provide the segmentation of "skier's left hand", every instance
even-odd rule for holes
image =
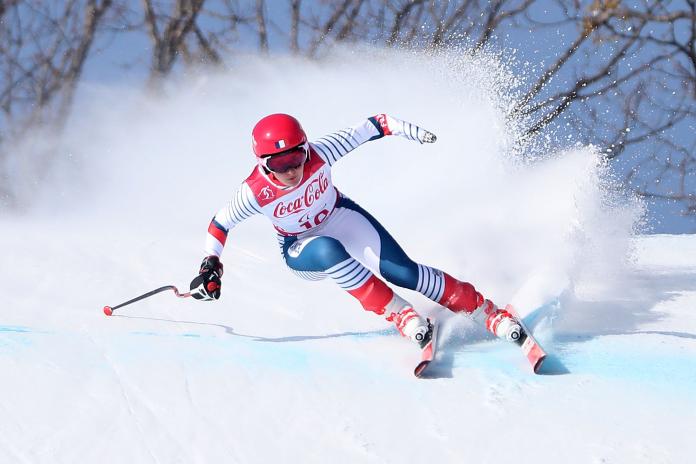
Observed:
[[[418,139],[421,143],[432,143],[436,142],[437,138],[435,134],[424,129],[420,128]]]
[[[437,139],[435,134],[415,124],[384,114],[374,116],[374,121],[380,124],[384,133],[400,136],[408,139],[417,141],[422,144],[425,143],[434,143]]]

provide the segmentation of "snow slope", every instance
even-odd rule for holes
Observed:
[[[609,176],[590,148],[546,149],[548,160],[532,165],[516,165],[512,155],[515,126],[500,115],[514,96],[515,80],[494,59],[346,51],[318,65],[291,58],[266,62],[250,58],[239,73],[199,76],[173,85],[168,98],[153,99],[126,88],[90,88],[62,140],[37,138],[16,150],[23,155],[9,182],[30,207],[0,216],[0,277],[5,295],[0,310],[0,462],[159,462],[376,462],[562,462],[679,463],[694,455],[696,424],[696,236],[634,236],[641,207],[618,199]],[[222,301],[207,304],[160,294],[105,318],[100,310],[166,283],[185,287],[197,270],[207,222],[252,168],[248,135],[257,118],[273,110],[297,114],[314,137],[383,111],[432,129],[440,138],[432,147],[389,138],[366,145],[335,166],[336,185],[382,220],[413,258],[470,280],[501,305],[509,301],[526,314],[541,306],[535,331],[552,355],[545,375],[534,376],[517,348],[492,339],[464,316],[452,316],[413,292],[402,291],[421,311],[444,319],[441,349],[431,379],[417,380],[411,374],[418,353],[380,318],[366,312],[329,282],[309,283],[296,278],[283,267],[272,229],[262,217],[249,220],[229,235]],[[57,145],[65,156],[50,178],[35,182],[42,144]]]

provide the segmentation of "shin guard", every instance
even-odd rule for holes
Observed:
[[[437,302],[454,312],[463,312],[470,313],[477,309],[482,304],[484,300],[483,296],[477,291],[471,283],[459,281],[448,274],[444,272],[445,287],[442,298]]]
[[[373,312],[379,315],[383,315],[386,307],[392,299],[394,294],[393,290],[387,286],[384,282],[373,274],[363,285],[356,289],[347,291],[353,296],[358,299],[365,310]]]

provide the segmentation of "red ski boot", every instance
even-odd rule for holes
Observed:
[[[500,338],[513,342],[517,342],[521,338],[522,329],[517,320],[506,310],[501,310],[491,301],[486,299],[472,314],[473,319],[484,324],[487,330]]]

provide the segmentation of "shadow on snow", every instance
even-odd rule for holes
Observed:
[[[395,330],[389,329],[361,332],[346,332],[318,335],[301,335],[281,337],[266,337],[235,332],[233,328],[222,324],[192,321],[177,320],[161,318],[139,316],[117,315],[111,317],[119,317],[133,319],[140,319],[174,323],[179,324],[188,324],[222,328],[226,334],[238,337],[253,339],[253,341],[277,343],[296,342],[347,337],[358,337],[365,338],[379,336],[392,335]]]

